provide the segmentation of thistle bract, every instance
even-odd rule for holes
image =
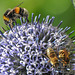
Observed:
[[[64,28],[66,29],[60,28],[59,28],[62,23],[62,21],[58,24],[59,25],[55,27],[53,26],[52,25],[53,22],[55,17],[52,17],[50,20],[48,15],[45,20],[44,17],[42,23],[39,22],[40,18],[41,15],[39,13],[39,17],[35,16],[35,18],[33,18],[34,16],[32,15],[34,15],[32,12],[31,23],[27,23],[24,18],[20,18],[21,24],[22,25],[18,25],[15,21],[15,25],[12,29],[10,25],[9,24],[10,30],[5,32],[4,35],[0,30],[0,32],[2,36],[2,38],[0,42],[0,75],[52,75],[56,74],[57,75],[64,74],[68,75],[66,74],[74,74],[75,66],[74,67],[75,63],[74,65],[75,58],[74,60],[75,55],[72,53],[75,49],[75,45],[73,44],[74,40],[70,40],[72,39],[74,39],[74,37],[73,37],[70,39],[69,36],[75,31],[73,31],[67,35],[64,33],[66,32],[71,28],[69,27]],[[70,59],[71,57],[69,65],[65,67],[63,67],[62,62],[61,64],[60,59],[59,61],[60,63],[58,68],[51,68],[52,66],[53,65],[49,62],[47,61],[50,60],[42,55],[43,54],[47,55],[46,54],[46,49],[48,48],[51,47],[56,53],[57,51],[57,56],[58,58],[58,53],[60,49],[66,48],[71,54]]]

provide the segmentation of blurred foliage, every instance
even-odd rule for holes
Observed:
[[[5,11],[9,8],[13,9],[11,8],[13,8],[22,2],[25,2],[23,4],[18,7],[26,8],[29,12],[29,20],[31,20],[31,13],[35,13],[33,14],[38,16],[38,14],[41,14],[41,22],[43,17],[45,18],[47,15],[50,15],[50,17],[55,16],[55,19],[53,25],[57,26],[62,19],[63,23],[61,26],[62,27],[70,26],[71,28],[71,30],[69,32],[73,30],[75,30],[75,12],[74,7],[71,0],[7,0],[3,1],[5,0],[0,0],[0,26],[4,27],[5,29],[6,27],[6,26],[3,21],[3,15]],[[74,32],[73,35],[75,34]],[[0,29],[1,31],[1,27]]]
[[[74,5],[75,8],[75,0],[72,0],[72,1]]]

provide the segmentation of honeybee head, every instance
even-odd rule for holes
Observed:
[[[59,58],[62,58],[62,60],[65,56],[65,51],[64,50],[60,50],[59,53]]]

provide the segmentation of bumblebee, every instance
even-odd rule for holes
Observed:
[[[63,60],[61,61],[63,64],[63,66],[67,66],[65,65],[69,64],[70,60],[69,55],[70,55],[70,51],[69,53],[65,48],[64,50],[60,50],[59,53],[59,58]]]
[[[20,4],[19,5],[12,9],[9,9],[4,13],[3,18],[5,24],[8,25],[10,24],[11,26],[13,22],[15,22],[16,19],[22,17],[26,18],[26,19],[29,23],[28,16],[28,11],[24,8],[18,7]],[[22,4],[22,3],[21,2],[21,4]]]

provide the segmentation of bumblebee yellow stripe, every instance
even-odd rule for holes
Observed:
[[[3,19],[7,21],[9,21],[9,18],[5,16],[3,16]]]

